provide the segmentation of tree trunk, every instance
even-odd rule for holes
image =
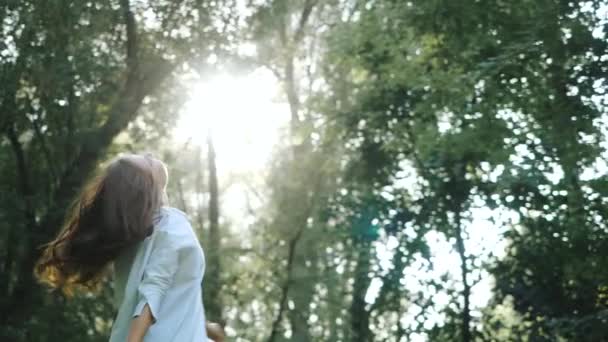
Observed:
[[[286,280],[282,288],[278,314],[273,323],[269,341],[274,341],[279,332],[279,326],[286,308],[287,302],[291,300],[294,304],[294,310],[290,310],[287,314],[292,332],[291,341],[304,342],[310,341],[311,337],[308,322],[310,307],[314,293],[316,255],[309,246],[304,235],[310,217],[314,215],[313,210],[316,193],[320,188],[311,189],[310,181],[316,184],[321,175],[307,175],[305,180],[299,172],[301,166],[306,166],[306,162],[312,151],[309,137],[303,135],[300,114],[301,104],[295,65],[296,57],[295,51],[304,37],[304,31],[316,2],[312,0],[306,0],[302,6],[298,21],[292,34],[288,34],[291,27],[291,18],[287,6],[288,2],[280,1],[275,2],[285,10],[276,28],[281,46],[286,52],[281,66],[283,73],[282,80],[283,90],[287,98],[290,112],[291,164],[289,169],[294,171],[284,176],[296,183],[293,188],[287,189],[290,193],[282,204],[286,208],[297,211],[290,214],[295,219],[285,223],[287,227],[294,227],[298,231],[289,241],[288,260]],[[311,203],[304,203],[301,199],[310,199]],[[310,267],[306,266],[308,260]]]
[[[207,274],[205,278],[205,305],[208,317],[212,320],[217,321],[222,321],[222,310],[220,294],[221,282],[220,248],[221,240],[219,229],[219,195],[216,162],[216,156],[212,136],[210,131],[207,142],[208,144],[208,163],[209,185],[209,223],[207,251]]]
[[[461,315],[461,338],[462,342],[468,342],[472,341],[472,336],[470,328],[471,315],[470,314],[470,302],[471,286],[468,281],[468,274],[469,272],[467,264],[467,259],[461,223],[461,216],[459,210],[455,214],[456,242],[456,248],[460,259],[461,267],[461,280],[463,284],[463,290],[462,294],[464,303]]]
[[[272,324],[271,332],[267,342],[274,342],[279,334],[279,326],[281,323],[283,316],[283,314],[286,308],[289,294],[290,287],[293,282],[292,278],[294,273],[292,270],[294,264],[295,250],[302,235],[303,227],[301,227],[296,233],[289,243],[287,262],[286,268],[287,278],[281,289],[281,297],[279,301],[279,310],[277,315],[275,319]]]
[[[352,300],[350,310],[352,335],[353,341],[359,341],[363,342],[372,341],[372,335],[369,326],[370,313],[366,308],[365,297],[370,284],[371,280],[368,274],[371,267],[371,242],[363,239],[356,239],[354,245],[355,251],[357,254],[356,264],[354,274],[354,279]]]
[[[316,264],[316,254],[313,248],[309,248],[314,245],[314,241],[310,241],[310,235],[303,235],[298,245],[294,246],[296,255],[293,267],[293,280],[291,283],[289,299],[293,301],[294,309],[289,311],[288,317],[291,325],[292,331],[291,341],[298,342],[304,342],[311,341],[310,328],[308,323],[308,319],[310,314],[310,305],[313,300],[314,289],[314,285],[317,279]],[[303,231],[307,224],[305,220],[301,225]]]

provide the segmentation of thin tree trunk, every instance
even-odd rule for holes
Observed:
[[[221,274],[220,256],[221,241],[219,229],[219,195],[217,174],[216,161],[216,155],[211,132],[210,132],[207,140],[208,146],[208,162],[209,184],[209,220],[207,260],[207,274],[205,283],[206,287],[205,291],[206,305],[208,316],[211,320],[222,321],[222,311],[220,294],[221,282],[220,278]]]
[[[394,254],[392,260],[392,267],[385,276],[382,277],[382,284],[378,296],[372,305],[369,313],[387,306],[388,305],[394,312],[401,313],[402,305],[399,301],[401,297],[405,295],[406,291],[403,287],[400,282],[403,276],[403,272],[407,262],[406,257],[405,248],[399,245]],[[403,325],[398,320],[397,324],[397,328],[392,335],[395,337],[395,341],[401,341],[402,337],[406,335],[406,332]]]
[[[184,212],[188,212],[188,210],[185,199],[185,195],[184,193],[181,179],[180,179],[176,181],[177,185],[177,188],[178,196],[180,204],[180,209],[184,211]]]
[[[317,279],[317,263],[316,265],[317,254],[315,248],[310,248],[315,242],[310,239],[311,235],[303,235],[295,249],[295,258],[292,272],[294,275],[292,279],[289,298],[294,303],[294,309],[288,311],[288,316],[292,330],[292,335],[290,340],[296,342],[302,342],[311,341],[311,336],[309,328],[308,320],[310,312],[310,305],[313,300],[314,292],[314,285]],[[307,218],[302,218],[301,227],[306,227],[308,215],[303,215]]]
[[[297,232],[293,239],[289,243],[288,255],[286,271],[287,275],[287,279],[281,289],[281,297],[279,301],[279,310],[275,319],[272,324],[271,332],[267,342],[274,342],[278,335],[279,331],[279,326],[282,320],[285,309],[286,309],[290,286],[292,283],[294,259],[296,247],[302,235],[304,229],[302,226]]]
[[[195,181],[196,201],[196,214],[199,234],[203,234],[205,230],[205,209],[206,209],[204,201],[205,197],[204,195],[206,191],[204,180],[205,175],[204,172],[204,164],[202,158],[202,150],[200,146],[197,149],[197,165],[196,170],[197,173]]]
[[[354,341],[368,342],[372,340],[372,335],[369,326],[369,321],[370,313],[366,308],[365,297],[371,281],[368,274],[371,267],[371,244],[368,240],[355,239],[354,247],[357,254],[356,264],[354,274],[354,279],[352,300],[350,309],[352,336]]]
[[[291,22],[290,11],[286,8],[279,21],[279,25],[276,29],[282,49],[287,52],[281,64],[283,74],[281,79],[289,107],[290,113],[290,128],[292,161],[290,169],[295,171],[285,176],[298,182],[294,188],[286,190],[293,193],[286,198],[285,208],[296,208],[296,212],[290,214],[295,218],[291,222],[287,222],[288,226],[297,227],[297,234],[289,241],[287,273],[287,278],[281,289],[281,297],[279,303],[279,311],[272,325],[269,342],[274,341],[278,336],[286,305],[288,301],[292,300],[296,309],[288,311],[288,317],[292,332],[291,341],[304,342],[311,340],[308,322],[310,307],[314,292],[314,280],[308,277],[315,272],[316,262],[316,256],[307,245],[303,235],[312,212],[317,192],[320,188],[313,189],[296,174],[311,152],[310,139],[302,135],[301,126],[300,109],[301,105],[299,94],[295,63],[295,52],[304,37],[304,31],[309,20],[317,0],[304,0],[294,32],[290,34]],[[300,203],[304,197],[312,200],[307,204]],[[278,1],[278,5],[287,7],[288,2]],[[316,184],[318,180],[313,176],[309,179]],[[305,275],[307,279],[298,279],[298,275]],[[310,262],[310,267],[306,267],[306,261]]]
[[[17,182],[20,194],[23,200],[23,208],[22,208],[25,227],[9,227],[7,238],[7,245],[6,254],[4,262],[4,276],[3,282],[0,286],[2,295],[11,299],[12,295],[9,291],[9,278],[11,274],[16,273],[15,268],[19,273],[24,271],[17,267],[19,263],[18,249],[25,246],[20,246],[13,240],[20,234],[15,234],[16,230],[20,228],[28,232],[37,231],[37,225],[33,202],[32,202],[34,194],[30,180],[28,167],[26,163],[23,147],[20,143],[13,127],[9,126],[6,135],[11,145],[15,160],[16,168]],[[8,313],[3,310],[0,318],[3,323],[10,317]],[[7,303],[10,307],[13,299],[3,300],[3,304]],[[26,245],[26,250],[30,247]]]
[[[469,272],[467,264],[467,259],[461,223],[461,216],[460,211],[456,211],[455,214],[456,242],[457,252],[459,256],[461,265],[461,280],[463,284],[463,291],[462,293],[464,305],[461,314],[461,332],[462,342],[468,342],[472,341],[472,337],[470,325],[471,318],[470,311],[470,303],[471,285],[469,284],[468,277]]]

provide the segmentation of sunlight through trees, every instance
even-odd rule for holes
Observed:
[[[0,341],[107,341],[115,314],[110,271],[100,293],[80,293],[70,300],[37,284],[32,272],[42,245],[55,235],[76,192],[104,161],[121,153],[150,151],[169,166],[169,203],[187,213],[206,253],[207,269],[203,285],[206,314],[224,325],[229,341],[602,341],[608,339],[608,232],[607,228],[608,116],[608,2],[584,1],[311,0],[58,1],[2,0],[0,10],[0,245]]]

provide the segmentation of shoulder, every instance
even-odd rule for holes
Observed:
[[[171,207],[162,207],[160,214],[160,220],[155,228],[159,231],[165,233],[169,235],[174,235],[178,236],[183,235],[190,235],[192,232],[192,228],[188,216],[183,212],[178,209]]]
[[[174,216],[183,218],[187,220],[188,219],[188,215],[182,211],[176,208],[167,206],[165,206],[160,209],[163,210]]]
[[[177,209],[169,207],[162,207],[160,211],[159,220],[155,225],[152,239],[156,242],[153,243],[163,249],[177,250],[186,249],[197,246],[198,242],[197,238],[186,214]]]

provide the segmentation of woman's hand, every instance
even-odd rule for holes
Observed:
[[[223,328],[220,324],[212,322],[207,322],[206,324],[206,328],[207,334],[209,338],[216,342],[223,342],[225,338],[225,334]]]

